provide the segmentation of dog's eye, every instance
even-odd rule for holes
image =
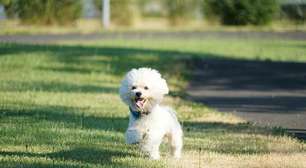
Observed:
[[[143,88],[146,90],[150,89],[146,86]]]
[[[136,86],[132,86],[131,90],[132,88],[132,90],[136,89]]]

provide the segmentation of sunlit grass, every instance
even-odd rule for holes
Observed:
[[[189,64],[194,57],[225,59],[244,59],[261,61],[265,60],[278,61],[306,61],[305,42],[286,41],[234,40],[225,40],[221,41],[216,39],[198,40],[152,40],[113,40],[91,43],[64,43],[56,45],[38,45],[0,44],[0,165],[4,167],[262,167],[306,167],[305,159],[301,159],[306,153],[305,143],[288,136],[279,128],[268,128],[256,126],[232,115],[218,112],[203,105],[185,100],[184,89],[193,66]],[[124,140],[124,134],[128,121],[128,109],[121,101],[118,95],[118,87],[123,76],[130,68],[148,66],[160,70],[170,85],[171,94],[165,99],[165,103],[174,107],[184,128],[184,147],[183,158],[179,161],[171,160],[167,147],[163,145],[162,150],[163,159],[159,161],[148,161],[135,146],[125,145]]]

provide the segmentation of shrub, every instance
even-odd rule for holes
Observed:
[[[0,0],[0,4],[4,6],[5,10],[6,17],[10,18],[14,18],[18,16],[16,14],[15,12],[16,10],[15,5],[12,4],[16,4],[15,1],[17,0]]]
[[[163,6],[163,1],[165,0],[137,0],[137,4],[139,7],[139,9],[141,17],[153,17],[157,18],[166,17],[166,12],[164,4]]]
[[[110,3],[111,22],[116,25],[129,26],[133,24],[137,15],[137,8],[136,1],[134,0],[111,0]],[[102,9],[102,1],[100,0],[95,0],[95,4],[101,13]]]
[[[285,4],[281,6],[282,14],[285,15],[286,18],[293,20],[297,22],[304,23],[306,18],[306,4]]]
[[[21,0],[13,0],[10,4],[6,5],[6,9],[9,9],[8,12],[12,13],[13,10],[22,23],[29,24],[40,24],[49,25],[56,24],[63,25],[70,24],[80,17],[81,13],[81,5],[80,0],[33,0],[29,1]]]
[[[279,5],[277,0],[204,0],[204,11],[205,15],[209,18],[210,17],[217,16],[223,24],[230,25],[245,25],[250,24],[257,25],[261,25],[269,23],[273,18],[279,9]]]
[[[3,6],[10,4],[12,0],[0,0],[0,5],[5,5]]]
[[[171,25],[178,25],[183,24],[187,22],[193,17],[197,4],[198,1],[194,0],[166,0],[164,3],[165,7],[167,11],[167,16],[169,21]]]
[[[133,0],[124,0],[118,1],[118,0],[116,1],[111,1],[111,12],[112,22],[118,25],[132,25],[136,16],[136,11]]]

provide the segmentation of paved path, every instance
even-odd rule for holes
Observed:
[[[188,88],[188,92],[192,99],[203,103],[224,112],[230,112],[243,118],[261,125],[280,126],[291,129],[299,129],[306,130],[306,63],[292,63],[270,62],[228,60],[197,60],[196,63],[197,70],[195,72],[194,77]]]
[[[302,40],[306,40],[306,32],[256,32],[236,31],[232,32],[226,31],[186,31],[164,32],[137,32],[131,31],[133,32],[108,32],[92,34],[74,34],[52,35],[0,35],[0,42],[11,42],[34,43],[52,43],[60,41],[88,41],[108,39],[118,38],[129,39],[157,38],[182,38],[184,39],[189,38],[193,38],[204,39],[212,37],[223,38],[249,38],[272,39],[287,39]]]

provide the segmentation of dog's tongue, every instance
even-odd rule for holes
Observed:
[[[143,100],[137,100],[136,103],[137,106],[141,108],[143,107],[143,102],[144,104]]]

